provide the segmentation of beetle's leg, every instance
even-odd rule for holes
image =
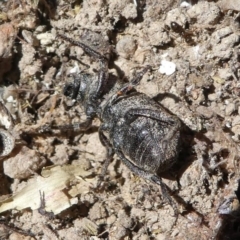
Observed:
[[[164,197],[167,201],[172,207],[174,211],[174,214],[177,218],[179,213],[176,205],[176,203],[172,200],[172,196],[171,198],[168,187],[162,180],[161,178],[156,175],[155,175],[152,177],[152,181],[157,184],[160,185],[162,193]]]
[[[87,131],[92,125],[92,118],[88,118],[87,120],[81,123],[76,123],[65,125],[52,125],[46,124],[40,127],[39,130],[41,132],[47,132],[52,130],[50,129],[58,129],[64,131],[72,130],[83,131]]]
[[[111,97],[110,102],[111,105],[115,104],[118,101],[122,98],[130,91],[136,86],[138,85],[143,76],[151,67],[150,66],[146,66],[143,70],[136,75],[130,82],[126,84],[115,94]]]
[[[85,44],[79,41],[76,41],[64,35],[60,34],[57,35],[57,36],[73,44],[74,45],[81,47],[88,55],[98,59],[100,62],[100,67],[98,77],[98,85],[95,93],[92,97],[93,102],[94,101],[97,101],[101,95],[105,87],[108,80],[108,58],[104,56],[98,52],[91,48]]]
[[[102,179],[105,176],[107,169],[110,163],[113,158],[114,152],[112,147],[108,139],[107,138],[104,134],[103,129],[104,129],[104,125],[101,125],[99,128],[98,132],[99,134],[99,138],[103,146],[105,146],[107,150],[107,155],[106,159],[102,168],[101,175]]]
[[[138,85],[141,80],[143,76],[147,71],[151,69],[151,68],[149,65],[147,66],[140,72],[128,83],[121,88],[117,93],[117,95],[121,95],[119,96],[126,94],[130,91],[136,86]]]
[[[87,131],[92,125],[92,120],[93,120],[92,118],[88,118],[87,120],[81,123],[75,123],[67,125],[61,125],[55,127],[58,129],[68,130],[72,130]],[[53,127],[54,129],[54,126]]]
[[[116,153],[118,156],[127,167],[135,174],[145,179],[147,179],[159,185],[160,185],[162,193],[163,196],[172,207],[174,211],[175,216],[178,216],[178,212],[177,207],[175,203],[172,199],[170,195],[169,190],[166,185],[159,176],[153,174],[143,170],[135,165],[125,157],[123,153],[119,150],[116,150],[115,148]]]
[[[105,88],[108,81],[108,62],[101,60],[101,68],[99,69],[98,76],[98,84],[95,95],[95,100],[99,99],[101,96]]]
[[[152,109],[142,108],[144,109],[135,109],[133,108],[126,112],[125,117],[128,123],[130,123],[134,120],[139,117],[144,117],[151,118],[151,119],[159,121],[164,124],[169,125],[176,125],[177,128],[181,127],[180,126],[180,122],[177,117],[175,117],[171,115],[165,114],[165,112],[161,111],[156,111]]]
[[[105,59],[105,57],[98,52],[91,48],[85,44],[79,41],[77,41],[62,34],[57,34],[57,37],[59,37],[68,42],[72,43],[74,45],[81,47],[85,52],[91,56],[92,56],[98,59]]]

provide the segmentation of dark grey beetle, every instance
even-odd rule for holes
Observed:
[[[104,91],[107,85],[108,77],[108,59],[86,45],[80,42],[75,41],[63,35],[59,35],[59,37],[69,42],[82,48],[86,53],[100,61],[100,67],[97,80],[84,75],[75,76],[73,83],[66,84],[64,90],[64,94],[82,103],[84,107],[87,118],[85,122],[72,126],[84,131],[90,128],[93,120],[96,116],[101,119],[102,123],[99,129],[99,136],[101,143],[107,148],[107,158],[104,164],[102,174],[105,174],[108,166],[115,153],[133,173],[141,177],[149,180],[161,186],[162,192],[172,206],[174,205],[161,178],[156,174],[165,171],[170,168],[177,159],[179,151],[180,137],[180,130],[181,124],[178,118],[170,114],[159,104],[144,94],[136,91],[133,86],[138,85],[143,76],[150,68],[149,66],[145,67],[133,80],[123,86],[103,102]],[[174,209],[176,214],[176,206]]]

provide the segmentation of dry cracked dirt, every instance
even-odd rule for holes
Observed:
[[[64,239],[68,240],[83,239],[132,239],[139,240],[156,239],[160,240],[205,239],[240,239],[239,183],[240,103],[240,0],[217,0],[213,1],[195,0],[183,1],[163,0],[6,0],[0,2],[0,135],[1,156],[0,179],[0,239]],[[145,74],[137,89],[154,99],[179,118],[183,123],[182,149],[177,162],[169,171],[163,174],[163,180],[169,187],[179,212],[178,219],[174,215],[173,208],[165,201],[158,186],[136,176],[115,156],[109,167],[106,175],[99,186],[98,181],[106,154],[105,148],[101,145],[98,135],[100,120],[96,118],[91,129],[85,132],[62,129],[45,129],[44,126],[60,126],[85,121],[84,108],[78,103],[64,96],[62,90],[65,84],[72,81],[72,74],[90,74],[96,78],[100,63],[95,59],[86,55],[82,49],[58,38],[57,33],[63,34],[77,41],[81,41],[109,58],[109,77],[117,83],[127,82],[146,65],[150,65],[152,70]]]

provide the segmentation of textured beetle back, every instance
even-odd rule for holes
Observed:
[[[111,115],[103,116],[105,122],[113,122],[117,123],[111,128],[109,130],[113,145],[121,150],[128,159],[139,167],[149,172],[155,173],[158,171],[165,171],[172,165],[178,156],[179,142],[180,135],[178,130],[180,122],[167,112],[158,104],[144,94],[134,94],[120,100],[111,106],[105,106],[111,108]],[[161,121],[150,117],[137,115],[139,109],[148,110],[155,112],[161,117]],[[176,132],[172,132],[174,124],[176,127]],[[135,115],[131,116],[131,112],[137,113]],[[172,137],[168,135],[170,134],[174,135]],[[171,137],[171,141],[169,141],[169,137]]]

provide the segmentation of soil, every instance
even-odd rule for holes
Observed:
[[[0,206],[0,239],[138,239],[142,240],[149,239],[167,240],[172,239],[240,239],[239,184],[240,102],[238,98],[240,94],[240,15],[239,0],[192,1],[134,0],[114,0],[110,1],[98,0],[53,0],[8,0],[0,2],[0,95],[1,99],[0,114],[1,129]],[[178,217],[174,216],[173,208],[167,203],[158,186],[136,176],[115,156],[109,167],[106,175],[99,186],[98,181],[106,154],[105,148],[101,145],[98,135],[99,119],[95,119],[92,128],[86,132],[52,128],[82,122],[85,118],[83,106],[64,96],[62,90],[65,84],[72,81],[72,75],[87,73],[95,77],[100,66],[98,60],[86,55],[82,49],[58,38],[56,34],[63,34],[73,39],[84,43],[109,58],[109,79],[118,80],[116,84],[130,81],[145,65],[150,65],[152,70],[145,74],[137,89],[159,102],[182,121],[182,148],[178,161],[168,172],[163,174],[163,181],[168,185],[179,212]]]

